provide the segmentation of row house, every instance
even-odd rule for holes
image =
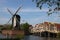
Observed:
[[[57,25],[56,27],[55,23],[49,22],[44,22],[45,27],[47,27],[47,30],[45,31],[53,32],[57,32]]]
[[[45,31],[57,33],[60,31],[60,24],[49,22],[43,22],[45,23],[36,24],[35,27],[33,27],[32,31],[35,32],[41,32]]]

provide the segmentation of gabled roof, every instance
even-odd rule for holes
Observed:
[[[45,23],[40,23],[48,26],[49,26],[50,23],[52,27],[53,26],[55,25],[57,28],[58,29],[60,29],[60,24],[51,22],[43,22]],[[35,26],[38,25],[37,23]],[[41,26],[40,24],[39,26]]]

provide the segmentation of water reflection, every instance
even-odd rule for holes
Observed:
[[[60,40],[60,38],[56,38],[44,37],[37,36],[29,35],[31,36],[26,36],[25,35],[24,40]]]
[[[60,38],[56,38],[48,37],[43,37],[31,35],[29,36],[23,36],[25,37],[21,40],[60,40]],[[6,38],[6,36],[5,36],[1,34],[0,33],[0,38]]]

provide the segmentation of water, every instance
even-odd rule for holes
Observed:
[[[21,40],[60,40],[60,38],[55,38],[43,37],[31,35],[29,36],[23,36],[25,37]],[[6,38],[6,36],[5,36],[1,34],[0,33],[0,38]]]
[[[23,40],[60,40],[60,38],[53,38],[45,37],[35,36],[31,35],[29,36],[25,36]]]
[[[0,40],[1,38],[5,38],[7,37],[1,34],[0,35]]]

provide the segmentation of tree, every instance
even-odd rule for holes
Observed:
[[[29,24],[27,23],[23,23],[25,24],[21,24],[21,29],[26,30],[30,29],[29,28]]]
[[[3,25],[3,26],[2,30],[7,29],[5,30],[10,30],[14,28],[10,25],[12,24],[6,24],[8,25]]]
[[[3,25],[0,25],[0,31],[3,27]]]
[[[29,35],[30,31],[29,33],[29,26],[31,26],[27,23],[23,23],[25,24],[21,24],[21,28],[23,31],[24,29],[25,35]]]
[[[36,2],[36,6],[40,8],[41,10],[44,4],[47,4],[49,9],[48,14],[49,15],[55,12],[56,14],[59,10],[60,12],[60,0],[33,0],[31,1]],[[53,8],[52,9],[52,7],[53,7]]]

